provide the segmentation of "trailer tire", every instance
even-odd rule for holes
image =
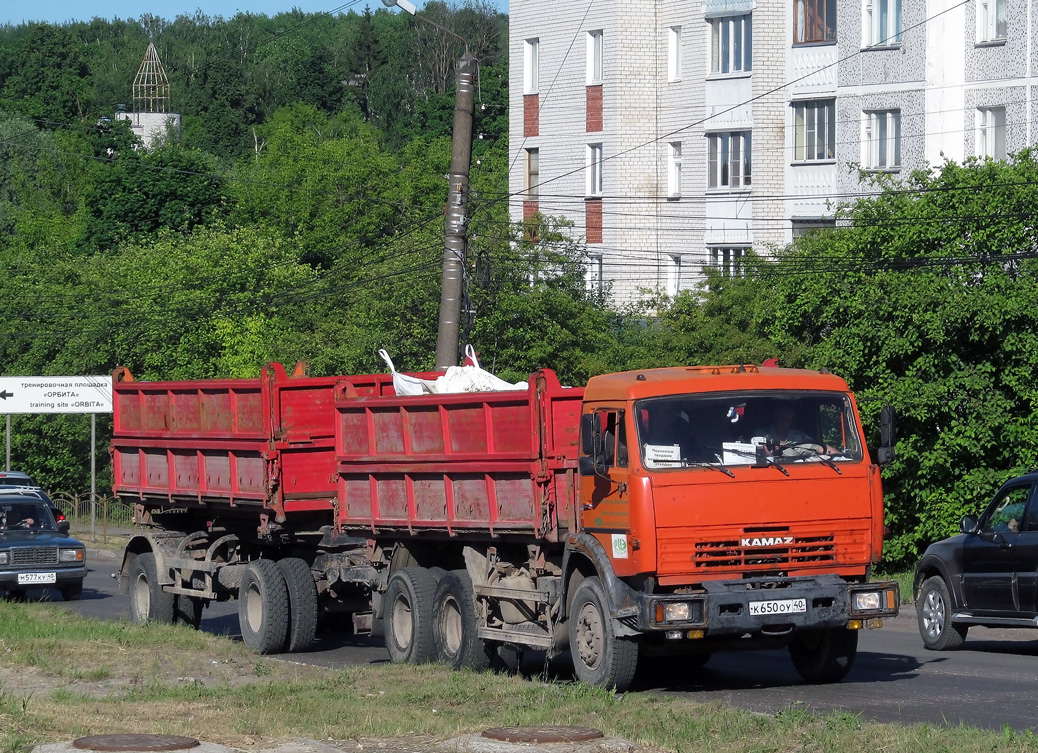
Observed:
[[[318,617],[318,597],[315,580],[308,564],[300,558],[284,558],[277,563],[286,583],[289,601],[289,624],[284,646],[285,652],[298,652],[305,651],[311,647],[314,641]]]
[[[798,631],[789,646],[789,650],[794,666],[803,679],[809,683],[831,683],[841,681],[850,671],[855,661],[858,639],[858,631],[845,628],[832,628],[828,629]]]
[[[484,671],[490,667],[492,655],[491,646],[479,637],[474,594],[471,578],[466,570],[455,570],[446,574],[440,579],[433,604],[433,634],[437,661],[455,669],[467,668],[476,671]]]
[[[181,594],[177,594],[175,598],[175,623],[185,625],[197,630],[200,626],[204,604],[202,598]]]
[[[175,618],[175,594],[163,591],[158,579],[158,573],[155,555],[150,551],[137,556],[130,570],[129,587],[131,617],[134,623],[139,625],[149,622],[172,624]]]
[[[252,562],[245,568],[239,588],[239,622],[243,640],[248,647],[259,654],[270,654],[280,652],[285,644],[289,620],[289,595],[284,576],[274,560],[259,559]]]
[[[588,685],[623,692],[627,690],[635,674],[638,661],[639,646],[636,642],[616,636],[607,605],[607,598],[600,577],[594,576],[582,580],[575,590],[569,612],[569,629],[570,647],[577,679]]]
[[[384,626],[386,647],[393,662],[416,664],[430,662],[434,657],[433,626],[433,607],[437,584],[436,575],[427,569],[419,567],[407,567],[394,572],[387,584],[384,602]]]

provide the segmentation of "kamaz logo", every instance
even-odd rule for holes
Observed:
[[[761,537],[759,538],[745,538],[741,539],[741,546],[746,547],[766,547],[789,544],[793,544],[793,537]]]

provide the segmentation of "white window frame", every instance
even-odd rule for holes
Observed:
[[[866,46],[891,46],[898,45],[902,42],[903,20],[903,0],[863,0],[863,37]]]
[[[665,280],[666,288],[666,294],[671,297],[676,296],[682,289],[682,278],[683,258],[681,254],[668,254],[666,262],[666,276]]]
[[[742,277],[745,273],[742,262],[750,248],[742,246],[709,246],[710,265],[721,272],[724,277]]]
[[[711,75],[742,75],[752,71],[752,13],[734,16],[719,17],[711,20]]]
[[[589,254],[587,258],[587,264],[585,272],[585,280],[588,291],[598,294],[602,292],[604,287],[604,266],[602,254]]]
[[[835,161],[836,135],[836,112],[835,99],[825,99],[796,101],[792,103],[793,117],[793,162],[816,162]]]
[[[670,142],[668,146],[668,185],[667,196],[670,198],[679,198],[682,194],[682,141]]]
[[[901,166],[901,111],[897,109],[887,110],[867,111],[863,113],[863,162],[866,168],[872,170],[898,170]]]
[[[604,71],[603,64],[603,30],[594,30],[588,32],[586,38],[587,53],[586,66],[586,83],[590,85],[602,84]]]
[[[707,134],[708,143],[707,156],[708,190],[740,190],[750,188],[752,180],[752,135],[750,131],[736,131],[711,133]]]
[[[536,200],[539,195],[539,148],[527,148],[525,151],[525,186],[524,191],[525,197],[529,200]]]
[[[1006,39],[1007,33],[1007,0],[977,0],[977,42],[986,42]]]
[[[989,157],[996,160],[1005,160],[1007,156],[1006,142],[1007,130],[1006,108],[1001,106],[977,108],[976,117],[976,135],[977,155],[981,157]]]
[[[668,81],[672,82],[681,80],[683,63],[682,58],[682,26],[669,26],[668,33]]]
[[[539,90],[539,38],[532,38],[524,41],[524,71],[523,94],[536,94]]]
[[[586,146],[585,168],[586,174],[586,197],[601,197],[603,193],[603,147],[602,143],[591,143]]]

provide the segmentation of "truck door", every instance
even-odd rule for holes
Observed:
[[[600,463],[593,474],[581,476],[581,528],[596,537],[614,560],[629,558],[630,509],[628,502],[630,476],[629,472],[627,430],[624,409],[596,409],[599,447],[593,449],[594,454],[604,454],[604,463]]]
[[[1021,607],[1017,576],[1025,564],[1019,560],[1024,548],[1020,546],[1026,505],[1031,493],[1031,485],[1024,484],[1005,489],[994,499],[981,519],[979,533],[967,536],[963,549],[963,584],[966,606],[970,611],[991,614],[1015,614]]]

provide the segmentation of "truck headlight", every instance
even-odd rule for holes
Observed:
[[[9,553],[5,551],[0,553],[0,565],[4,565],[8,564],[9,560]]]
[[[664,622],[675,622],[688,621],[691,617],[691,612],[690,605],[686,602],[677,602],[673,603],[664,603],[663,613]]]
[[[853,596],[853,607],[854,611],[868,611],[880,609],[882,605],[881,594],[878,592],[856,592]]]
[[[82,562],[84,559],[84,553],[82,549],[60,549],[59,562]]]

